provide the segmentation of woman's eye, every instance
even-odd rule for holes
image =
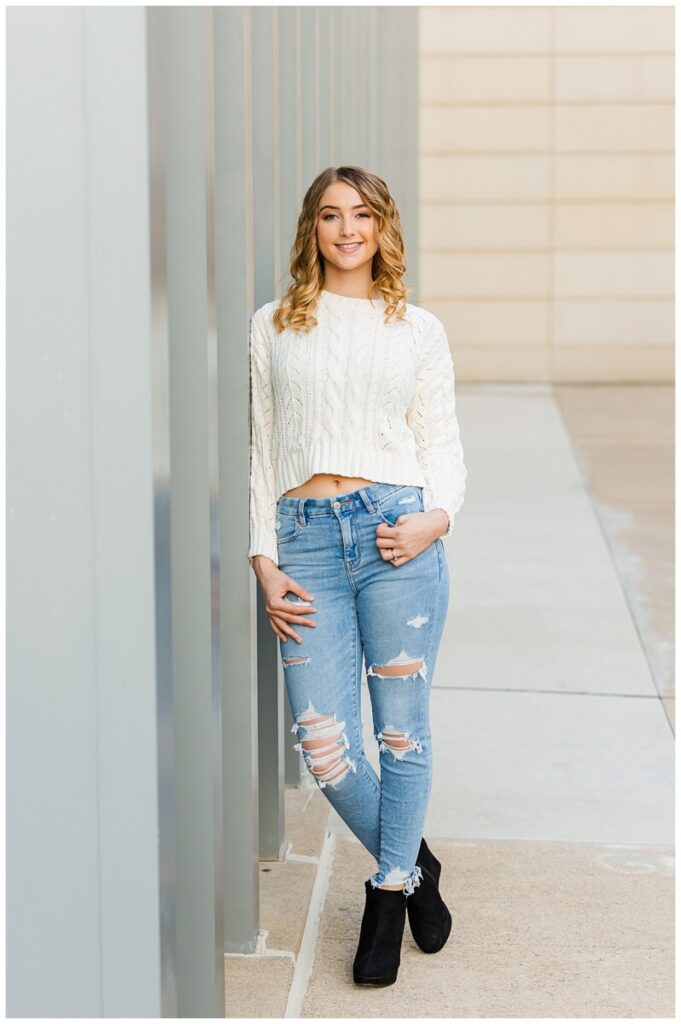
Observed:
[[[328,220],[333,217],[337,216],[337,215],[330,213],[328,214],[323,216],[324,221]],[[370,217],[371,215],[372,214],[366,212],[362,212],[358,214],[358,216],[363,217]]]

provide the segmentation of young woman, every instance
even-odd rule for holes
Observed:
[[[445,330],[436,315],[406,301],[404,248],[398,211],[384,181],[360,167],[328,168],[315,179],[305,196],[289,265],[292,283],[281,300],[266,303],[251,317],[251,531],[249,555],[263,593],[270,623],[279,640],[286,685],[299,742],[295,744],[326,798],[378,862],[378,871],[365,881],[365,907],[352,974],[357,984],[386,985],[396,981],[406,913],[417,944],[426,952],[438,952],[450,936],[451,916],[439,893],[440,865],[422,836],[432,777],[429,693],[449,599],[449,578],[442,537],[449,535],[464,496],[466,472],[455,409],[454,370]],[[379,743],[380,779],[364,755],[360,713],[361,671],[365,660],[375,738]]]

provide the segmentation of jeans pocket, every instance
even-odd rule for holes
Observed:
[[[375,506],[377,514],[384,523],[390,526],[395,526],[397,520],[401,515],[423,511],[422,489],[415,486],[404,486],[388,495],[383,501],[378,501]]]
[[[275,525],[278,546],[286,544],[296,539],[299,535],[301,531],[301,524],[296,516],[284,515],[278,513],[276,518]]]

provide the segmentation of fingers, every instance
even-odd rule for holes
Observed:
[[[401,535],[398,531],[397,527],[389,527],[384,524],[380,524],[376,529],[376,545],[382,553],[398,546],[401,539]]]
[[[400,551],[388,542],[378,546],[383,560],[391,563],[396,566],[398,566],[409,560],[411,556]]]
[[[302,643],[302,638],[283,620],[276,616],[270,615],[269,620],[272,628],[281,641],[285,641],[290,637],[296,640],[297,643]]]
[[[278,625],[276,621],[272,616],[268,616],[269,623],[272,629],[280,640],[285,641],[286,637],[281,626]]]
[[[387,561],[392,561],[396,556],[399,557],[399,553],[391,546],[387,547],[379,550],[382,558]]]
[[[391,527],[386,524],[380,524],[376,529],[376,544],[384,561],[389,561],[396,565],[398,561],[394,561],[400,537],[397,526]]]
[[[303,616],[317,612],[317,608],[307,605],[300,604],[276,597],[269,599],[266,603],[266,610],[268,614],[273,614],[284,620],[298,624],[316,626],[314,622],[304,619]]]
[[[296,627],[304,626],[316,628],[317,624],[313,621],[300,618],[303,612],[317,611],[313,608],[307,608],[301,609],[301,613],[297,614],[286,611],[272,610],[268,605],[266,607],[267,612],[271,626],[279,638],[285,641],[289,637],[295,639],[298,643],[302,643],[302,638],[289,623],[295,623]],[[290,607],[291,602],[283,602]]]
[[[412,553],[404,552],[399,549],[399,535],[396,528],[387,528],[392,530],[392,535],[386,538],[377,535],[376,544],[383,560],[391,563],[393,566],[398,567],[411,559],[415,555]],[[377,532],[382,528],[377,527]]]
[[[376,528],[376,545],[384,561],[390,562],[393,566],[398,567],[417,556],[424,547],[419,541],[418,531],[416,537],[412,525],[412,519],[417,522],[416,517],[423,513],[405,513],[398,517],[394,526],[381,523]]]
[[[277,618],[283,621],[295,624],[296,627],[303,626],[316,628],[316,622],[301,617],[301,615],[279,610],[274,608],[272,609],[267,609],[268,614],[275,614]],[[316,611],[316,609],[307,609],[306,607],[305,612],[312,611]]]
[[[267,600],[265,605],[271,627],[280,640],[285,641],[292,637],[298,644],[302,643],[302,638],[290,623],[294,623],[296,627],[304,626],[315,628],[317,624],[311,619],[305,617],[316,613],[318,609],[308,604],[303,604],[302,601],[312,601],[312,595],[300,584],[286,576],[282,592],[271,597]],[[302,600],[298,602],[287,600],[284,595],[290,592],[294,594]]]
[[[376,528],[376,533],[377,537],[385,538],[389,538],[394,536],[397,526],[390,526],[384,523],[380,523]]]
[[[376,527],[376,542],[379,547],[384,546],[396,546],[410,535],[401,530],[399,522],[394,526],[389,526],[386,524],[381,524]]]
[[[293,637],[300,643],[302,639],[296,630],[302,626],[313,628],[318,627],[315,622],[303,619],[283,613],[273,613],[269,611],[267,613],[272,627],[276,631],[281,630],[285,635],[280,638],[285,639],[289,636]],[[278,629],[273,625],[276,622]]]

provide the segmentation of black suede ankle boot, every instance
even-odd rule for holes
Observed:
[[[406,901],[412,897],[405,897],[404,890],[392,890],[372,886],[370,879],[364,882],[366,902],[360,930],[359,942],[353,965],[353,977],[356,984],[371,986],[386,986],[396,982],[400,961],[401,945],[406,919]]]
[[[426,953],[435,953],[442,949],[450,934],[452,922],[451,915],[439,892],[439,881],[441,870],[441,864],[427,846],[425,838],[422,838],[417,860],[422,872],[421,882],[407,898],[407,912],[413,937],[419,947]]]

